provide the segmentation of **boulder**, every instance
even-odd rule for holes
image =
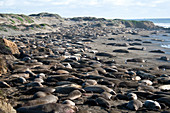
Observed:
[[[1,99],[0,102],[0,113],[16,113],[16,110],[8,103]]]
[[[20,54],[19,50],[16,44],[13,42],[6,39],[3,39],[3,41],[6,47],[10,47],[9,48],[12,54]]]

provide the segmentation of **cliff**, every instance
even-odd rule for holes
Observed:
[[[25,15],[23,14],[0,14],[0,28],[1,34],[6,35],[12,35],[17,34],[15,35],[22,34],[27,34],[43,32],[54,32],[59,29],[57,27],[69,26],[75,24],[79,25],[78,23],[82,24],[86,24],[89,23],[90,27],[100,27],[104,26],[117,27],[127,27],[136,28],[153,29],[157,29],[160,27],[155,26],[153,22],[145,21],[124,20],[118,19],[110,19],[91,17],[79,17],[67,18],[63,18],[59,15],[58,14],[44,13],[40,13],[38,14]]]
[[[160,27],[156,26],[155,26],[153,22],[149,21],[142,21],[128,20],[121,20],[119,21],[127,27],[136,28],[150,29],[155,29]]]
[[[11,54],[20,54],[20,53],[17,46],[14,42],[8,41],[10,40],[0,38],[0,75],[3,74],[7,73],[8,69],[8,64],[13,61],[14,61],[15,57]]]

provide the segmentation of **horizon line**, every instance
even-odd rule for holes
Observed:
[[[66,17],[68,16],[64,17],[66,16],[61,16],[61,15],[57,13],[47,12],[33,13],[28,14],[22,13],[2,13],[4,12],[0,13],[1,14],[19,14],[20,15],[21,14],[29,16],[29,15],[34,14],[46,13],[53,14],[57,14],[63,18],[69,18],[82,17],[94,17],[99,18],[112,19],[126,19],[130,20],[133,19],[131,20],[136,19],[170,19],[170,17],[141,17],[137,18],[139,17],[131,18],[123,18],[117,17],[113,18],[107,17],[103,17],[99,16],[101,17],[97,16],[90,16],[92,15],[86,16],[88,15],[82,16],[75,16],[69,17],[71,16]]]

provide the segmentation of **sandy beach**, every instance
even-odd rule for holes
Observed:
[[[18,30],[15,35],[9,35],[5,34],[6,37],[0,38],[1,48],[0,66],[1,70],[0,83],[0,97],[2,98],[0,102],[0,110],[5,111],[10,111],[7,113],[90,113],[125,113],[123,112],[134,113],[138,112],[141,113],[166,113],[170,111],[169,104],[170,96],[170,59],[170,49],[161,47],[161,43],[167,43],[163,41],[170,36],[167,30],[162,29],[149,22],[138,22],[149,29],[139,28],[134,28],[135,24],[131,21],[117,20],[111,21],[116,23],[111,24],[109,20],[103,20],[95,18],[78,18],[76,21],[74,17],[73,20],[67,19],[56,25],[48,25],[48,29],[37,28],[41,31],[30,32],[28,35],[29,29],[25,34]],[[127,23],[133,27],[126,27]],[[84,19],[87,21],[82,21]]]

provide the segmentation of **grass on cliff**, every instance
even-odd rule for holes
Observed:
[[[21,17],[25,19],[28,23],[33,23],[34,22],[31,18],[27,16],[22,14],[21,16],[20,14]]]
[[[1,26],[0,27],[0,31],[8,32],[7,29]]]
[[[134,23],[132,24],[136,25],[140,23],[147,22],[149,21],[143,21],[131,20],[126,20],[120,19],[120,21],[125,22]]]
[[[14,25],[15,23],[15,21],[11,19],[10,20]]]
[[[35,20],[31,19],[32,18],[28,16],[23,14],[0,14],[0,16],[6,18],[11,18],[9,17],[14,18],[18,20],[22,23],[24,22],[24,20],[28,23],[33,23],[34,21]],[[8,19],[13,23],[15,23],[15,21],[11,19]]]
[[[6,25],[7,27],[12,29],[14,30],[18,30],[20,29],[16,26],[12,25]]]

